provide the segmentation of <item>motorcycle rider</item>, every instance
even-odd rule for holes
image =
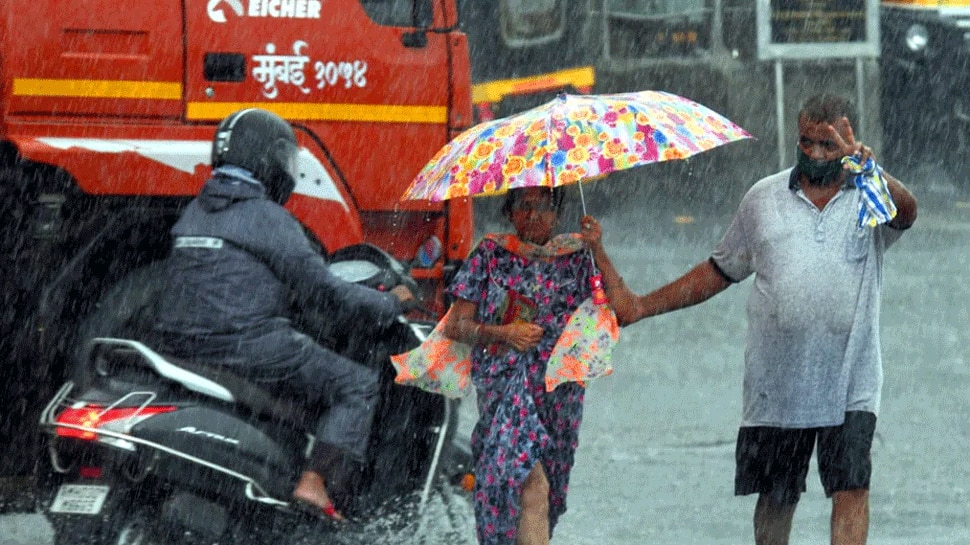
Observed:
[[[173,241],[167,285],[160,300],[159,318],[155,326],[163,352],[225,367],[278,393],[286,392],[300,396],[310,409],[330,409],[314,426],[316,441],[307,465],[292,495],[297,504],[308,505],[331,519],[342,520],[326,491],[324,472],[346,453],[361,461],[364,455],[378,395],[378,372],[317,345],[310,337],[293,329],[287,315],[289,293],[305,294],[304,303],[315,304],[328,311],[351,311],[349,319],[375,327],[387,327],[402,311],[402,304],[414,298],[404,285],[385,293],[343,281],[331,274],[298,221],[283,207],[294,189],[298,147],[292,127],[278,115],[253,107],[232,113],[217,126],[212,149],[212,175],[172,228]]]

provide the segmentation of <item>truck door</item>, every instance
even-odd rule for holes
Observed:
[[[37,114],[132,117],[144,119],[178,117],[182,111],[182,47],[183,21],[181,0],[154,0],[150,2],[118,2],[114,0],[74,0],[70,2],[18,2],[24,9],[11,10],[10,29],[15,29],[17,47],[7,48],[3,53],[6,69],[13,77],[9,112],[13,114]]]
[[[416,33],[410,28],[413,2],[357,0],[186,0],[187,39],[186,70],[186,116],[189,121],[215,122],[237,109],[256,106],[270,110],[295,123],[304,124],[321,139],[337,166],[342,169],[361,210],[394,210],[407,183],[447,140],[449,93],[449,61],[446,37],[435,33]],[[390,174],[385,158],[393,158],[395,172]],[[431,10],[428,0],[417,2]]]

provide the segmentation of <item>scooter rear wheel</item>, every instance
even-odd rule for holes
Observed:
[[[123,521],[112,541],[113,545],[160,545],[156,524],[149,514],[144,510],[139,510],[128,517]]]
[[[132,509],[133,497],[129,492],[110,497],[103,509],[102,514],[94,516],[48,514],[54,530],[54,545],[162,545],[156,519],[151,508],[143,506]]]

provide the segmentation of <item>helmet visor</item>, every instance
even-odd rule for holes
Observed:
[[[275,142],[271,151],[273,163],[281,170],[290,176],[295,181],[298,174],[298,148],[295,143],[282,139],[277,139]]]

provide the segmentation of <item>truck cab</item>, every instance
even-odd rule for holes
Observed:
[[[326,255],[356,243],[373,243],[408,265],[432,314],[441,313],[446,276],[470,250],[473,232],[471,203],[466,199],[442,203],[399,200],[412,179],[437,150],[472,122],[467,38],[458,30],[455,0],[161,0],[119,4],[111,0],[35,1],[16,0],[0,3],[0,208],[7,220],[0,242],[0,272],[4,277],[0,346],[10,378],[2,389],[2,445],[14,445],[33,422],[30,413],[64,374],[77,325],[96,307],[101,296],[131,270],[165,257],[170,245],[168,229],[209,175],[211,142],[216,124],[229,113],[251,106],[273,111],[292,123],[301,145],[299,181],[288,206]]]

